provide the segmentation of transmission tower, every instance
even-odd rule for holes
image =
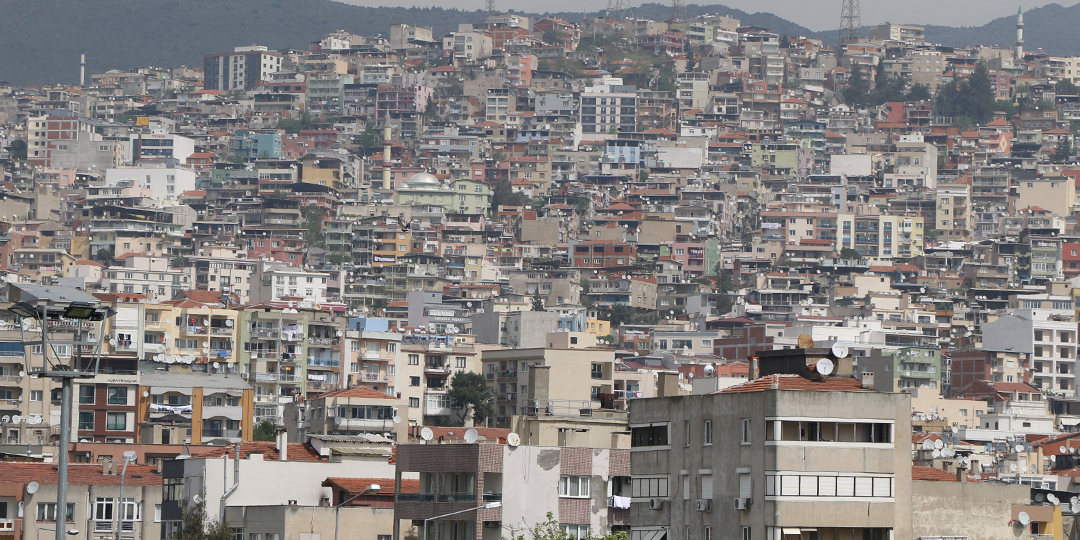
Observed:
[[[842,0],[841,22],[839,32],[839,45],[851,42],[857,42],[861,37],[861,13],[859,0]]]
[[[672,0],[672,19],[676,21],[682,21],[685,17],[685,0]]]
[[[495,14],[494,0],[486,0],[486,9],[489,15]]]
[[[626,19],[628,15],[627,12],[629,8],[627,0],[608,0],[607,13],[607,17],[608,17],[615,21],[622,21]]]

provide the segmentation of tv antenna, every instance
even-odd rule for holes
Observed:
[[[861,36],[861,12],[859,0],[842,0],[841,21],[838,39],[838,45],[860,41]]]

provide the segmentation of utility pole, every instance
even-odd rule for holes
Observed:
[[[861,37],[861,13],[859,0],[842,0],[841,22],[839,31],[838,42],[838,47],[844,44],[858,41]]]

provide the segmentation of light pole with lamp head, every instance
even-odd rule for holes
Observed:
[[[497,501],[484,504],[485,505],[449,513],[424,519],[424,523],[423,538],[420,540],[428,540],[427,536],[428,526],[427,527],[428,521],[435,520],[459,514],[473,511],[481,509],[490,509],[499,508],[502,506],[502,502]]]
[[[377,494],[381,490],[381,486],[378,484],[371,484],[363,491],[343,501],[335,506],[335,529],[334,540],[338,540],[339,520],[339,515],[340,507],[363,495]]]
[[[124,483],[126,475],[126,471],[129,464],[135,462],[137,458],[137,452],[128,450],[124,452],[122,457],[124,465],[122,469],[119,494],[119,502],[115,510],[116,525],[115,534],[115,540],[121,540],[121,528],[123,519],[124,507],[124,501],[123,497],[124,489]]]
[[[110,308],[97,306],[98,299],[82,290],[71,287],[8,283],[7,298],[14,303],[7,310],[25,320],[33,320],[39,325],[40,339],[26,339],[27,324],[20,325],[24,347],[24,359],[28,368],[32,365],[28,346],[40,346],[44,364],[42,369],[30,374],[61,381],[60,438],[58,452],[58,480],[56,508],[66,516],[69,454],[71,433],[74,379],[91,379],[97,374],[101,345],[104,339],[105,320],[117,313]],[[74,366],[62,363],[58,356],[55,361],[49,361],[49,349],[57,344],[69,347],[74,359]],[[96,339],[84,339],[84,324],[101,322]],[[85,348],[90,348],[95,354],[92,371],[82,364],[82,354]],[[71,334],[71,339],[49,339],[50,324],[55,330]],[[61,526],[55,529],[55,540],[65,540],[65,531]]]
[[[69,536],[75,536],[79,534],[79,530],[74,528],[65,530],[61,529],[49,528],[38,527],[36,530],[36,539],[40,540],[40,531],[43,530],[53,532],[59,530]],[[65,514],[67,513],[65,508]]]

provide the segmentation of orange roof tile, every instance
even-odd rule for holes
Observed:
[[[48,485],[55,485],[58,481],[57,464],[47,463],[13,462],[0,462],[0,478],[9,483],[28,483],[34,481]],[[101,464],[70,464],[68,472],[68,483],[74,485],[120,485],[121,476],[117,474],[113,475],[103,475]],[[162,479],[155,466],[139,465],[129,465],[125,481],[125,486],[162,486]]]
[[[360,478],[328,477],[322,484],[323,487],[337,487],[351,494],[361,493],[367,489],[370,485],[375,484],[379,485],[379,490],[378,495],[384,495],[393,496],[395,493],[395,482],[393,478]],[[419,479],[401,479],[401,493],[419,493],[420,482]]]
[[[798,375],[790,374],[773,374],[759,379],[725,389],[718,392],[719,393],[751,392],[773,390],[839,391],[874,391],[871,389],[863,388],[862,383],[858,379],[847,377],[827,377],[823,380],[810,380]]]
[[[956,475],[943,470],[932,467],[916,465],[912,465],[912,479],[915,480],[938,481],[957,481]]]
[[[398,399],[393,396],[383,393],[370,388],[357,386],[357,387],[328,392],[319,396],[319,398],[337,397],[348,398],[383,399]]]
[[[265,460],[280,460],[280,455],[276,446],[276,442],[250,441],[241,442],[240,459],[247,459],[251,454],[262,453]],[[315,450],[305,443],[288,443],[288,461],[326,461]],[[217,447],[199,456],[199,457],[212,458],[221,457],[227,453],[233,458],[234,445]]]

